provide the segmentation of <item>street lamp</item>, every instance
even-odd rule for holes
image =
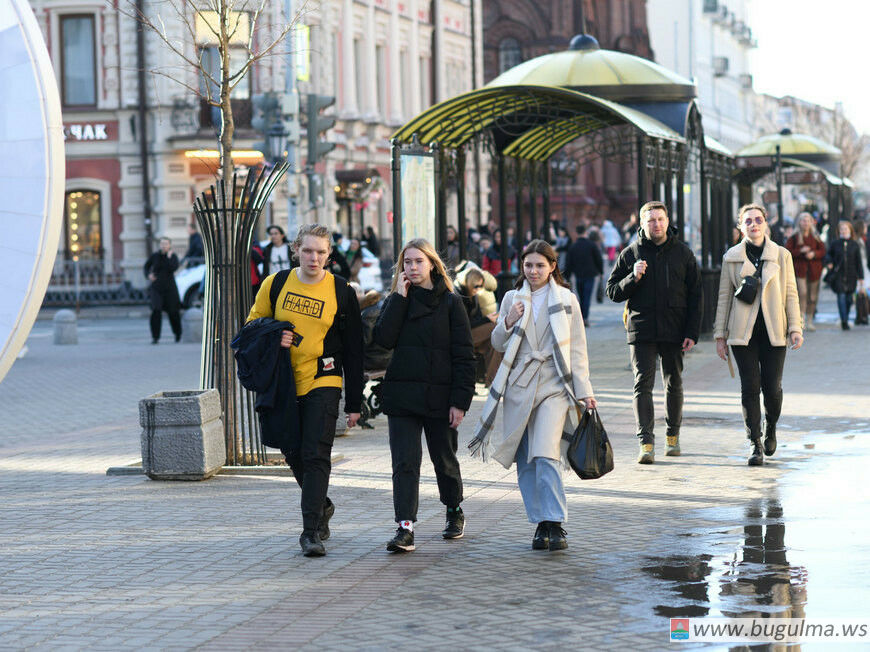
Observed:
[[[268,131],[265,139],[267,152],[264,153],[268,159],[273,165],[286,158],[286,136],[283,125],[279,120],[271,126]]]

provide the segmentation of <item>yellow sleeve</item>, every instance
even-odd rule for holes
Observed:
[[[265,317],[273,317],[273,312],[270,297],[271,287],[275,274],[267,276],[262,283],[256,297],[253,305],[246,320],[246,323],[258,318]]]

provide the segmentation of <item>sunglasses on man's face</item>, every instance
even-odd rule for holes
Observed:
[[[757,216],[754,218],[751,217],[746,219],[743,223],[747,227],[752,225],[754,220],[754,224],[760,224],[764,222],[764,217],[760,216]]]

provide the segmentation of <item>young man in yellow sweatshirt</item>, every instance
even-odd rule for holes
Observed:
[[[325,554],[323,540],[329,537],[328,522],[336,508],[327,496],[333,443],[343,376],[345,391],[345,409],[348,427],[354,426],[360,417],[363,385],[363,352],[361,317],[355,292],[345,281],[324,269],[331,250],[331,237],[328,228],[314,224],[302,226],[292,246],[300,266],[289,270],[272,306],[272,285],[277,275],[270,275],[263,281],[247,321],[263,317],[291,322],[295,329],[283,331],[281,346],[290,350],[300,422],[296,432],[291,433],[289,446],[281,449],[301,488],[301,505],[303,524],[300,545],[305,556],[321,556]]]

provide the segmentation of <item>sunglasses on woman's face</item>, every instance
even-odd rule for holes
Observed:
[[[479,290],[483,288],[483,284],[477,284],[473,286],[472,285],[472,289]]]
[[[755,218],[749,217],[743,222],[744,226],[751,226],[754,220],[754,224],[760,224],[764,222],[764,217],[760,216],[756,216]]]

